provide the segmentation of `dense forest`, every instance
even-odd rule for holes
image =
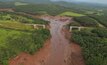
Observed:
[[[105,11],[106,9],[101,8],[103,9],[99,11],[95,11],[97,12],[90,10],[92,11],[87,11],[86,9],[85,15],[87,16],[75,17],[72,19],[75,20],[68,25],[69,26],[79,26],[85,27],[87,28],[83,28],[81,31],[73,30],[71,33],[71,41],[75,42],[76,43],[81,46],[82,50],[86,65],[107,65],[107,50],[106,52],[107,46],[107,28],[106,30],[107,24],[107,16]]]
[[[96,20],[100,23],[106,27],[107,27],[107,16],[105,15],[97,16],[99,15],[89,15],[90,17]]]
[[[90,31],[86,31],[84,30],[80,31],[76,31],[72,33],[72,40],[77,43],[82,47],[83,51],[84,58],[86,62],[86,65],[107,65],[107,49],[106,51],[107,47],[107,30],[103,28],[96,28],[98,29],[94,29]]]

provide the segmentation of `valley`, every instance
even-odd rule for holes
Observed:
[[[70,3],[61,1],[55,2],[48,0],[41,2],[40,0],[34,1],[22,0],[24,1],[15,1],[13,0],[7,1],[3,0],[5,1],[0,1],[0,65],[107,65],[107,28],[107,10],[106,6],[82,3]],[[72,27],[72,31],[71,29],[70,27]],[[82,27],[81,28],[81,29],[78,28]]]
[[[18,56],[20,58],[18,59],[17,60],[17,56],[14,60],[10,61],[10,65],[17,65],[22,64],[27,65],[31,64],[29,65],[69,65],[73,64],[78,65],[76,64],[85,65],[84,62],[82,54],[81,49],[79,46],[79,45],[76,44],[72,42],[72,44],[66,37],[65,39],[66,33],[62,30],[66,30],[62,27],[67,24],[68,24],[71,19],[72,18],[67,17],[63,17],[55,16],[56,17],[50,16],[42,16],[39,18],[43,18],[42,19],[50,21],[50,28],[51,38],[52,39],[48,40],[48,44],[47,42],[46,45],[36,53],[34,55],[30,56],[26,54],[22,54]],[[67,19],[67,21],[61,21],[61,19]],[[68,30],[67,33],[69,33]],[[45,55],[46,54],[48,55]],[[27,60],[24,60],[25,59]],[[79,63],[76,63],[77,62]]]

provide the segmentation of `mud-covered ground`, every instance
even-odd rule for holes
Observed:
[[[51,39],[47,41],[42,49],[33,55],[30,55],[26,53],[22,53],[15,58],[10,60],[9,65],[85,65],[84,62],[82,55],[80,46],[76,44],[69,41],[69,36],[71,36],[68,31],[67,32],[65,28],[64,30],[64,25],[68,24],[71,20],[72,22],[72,18],[67,17],[63,17],[55,16],[56,17],[50,16],[43,16],[39,18],[42,18],[44,20],[50,21],[50,25]],[[68,35],[68,38],[66,38],[67,37]]]

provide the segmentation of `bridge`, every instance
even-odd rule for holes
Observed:
[[[25,25],[30,25],[34,27],[34,29],[37,29],[41,28],[45,29],[46,27],[46,25],[42,24],[27,24]]]
[[[70,32],[74,29],[72,28],[77,28],[79,32],[80,31],[81,31],[82,28],[86,28],[85,27],[77,26],[70,26],[69,32],[70,30]]]

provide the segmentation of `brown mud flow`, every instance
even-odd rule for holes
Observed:
[[[69,40],[64,36],[68,35],[69,38],[69,33],[70,32],[61,30],[64,29],[64,25],[68,24],[72,19],[68,17],[62,17],[58,16],[54,17],[51,16],[51,18],[46,17],[46,19],[44,16],[44,19],[50,21],[50,26],[51,26],[50,30],[52,38],[51,39],[51,48],[50,55],[45,65],[84,65],[83,56],[82,58],[81,47],[80,49],[79,45],[73,44],[75,43],[70,43]]]
[[[18,55],[18,56],[13,59],[10,59],[9,64],[10,65],[43,65],[45,61],[45,59],[46,61],[49,55],[50,47],[50,42],[51,41],[47,40],[43,48],[40,49],[38,53],[37,51],[34,55],[31,55],[26,53],[22,53]]]
[[[55,17],[51,16],[42,16],[41,18],[44,20],[50,21],[50,28],[51,36],[52,36],[50,40],[50,42],[49,40],[47,44],[46,42],[46,45],[36,53],[34,54],[36,55],[31,55],[24,53],[21,54],[17,57],[11,60],[10,61],[10,65],[22,65],[20,64],[25,65],[84,65],[83,56],[82,58],[81,48],[79,47],[80,46],[73,43],[70,43],[68,39],[65,36],[70,34],[66,34],[65,31],[61,30],[65,28],[63,26],[70,22],[72,19],[68,17],[64,17],[56,16]]]
[[[67,56],[70,55],[70,47],[69,42],[65,37],[65,35],[63,31],[62,30],[63,26],[68,23],[68,21],[64,22],[62,22],[62,21],[58,19],[58,16],[57,18],[50,20],[50,26],[51,26],[50,30],[52,38],[51,39],[51,48],[50,55],[49,59],[48,59],[46,64],[44,65],[68,65],[67,62]]]

